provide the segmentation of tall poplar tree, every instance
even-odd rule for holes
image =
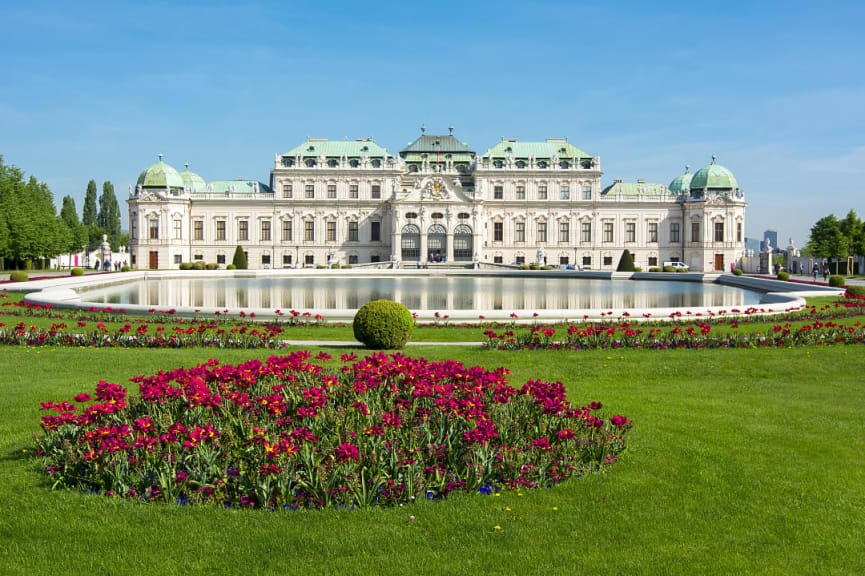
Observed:
[[[116,198],[113,184],[109,181],[103,182],[103,189],[102,194],[99,199],[99,212],[97,218],[97,224],[103,229],[108,236],[109,242],[113,248],[117,248],[120,240],[120,211],[118,202]]]
[[[83,207],[82,222],[85,226],[92,226],[97,225],[97,187],[94,180],[90,180],[88,183]]]
[[[64,196],[61,209],[60,216],[69,230],[70,235],[69,242],[67,249],[70,252],[77,252],[83,249],[87,246],[89,240],[87,231],[78,218],[74,200],[71,196]]]

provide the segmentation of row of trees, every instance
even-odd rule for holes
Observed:
[[[96,183],[91,180],[88,186],[82,219],[79,220],[74,201],[69,195],[63,198],[60,216],[57,215],[53,195],[45,182],[38,182],[34,176],[25,179],[23,171],[13,165],[5,165],[0,155],[0,268],[29,268],[35,260],[37,267],[44,267],[49,259],[64,253],[77,252],[100,243],[103,234],[107,234],[113,248],[126,244],[127,238],[120,231],[120,211],[112,183],[104,182],[102,195],[98,199],[99,208],[97,212]]]
[[[831,214],[817,221],[811,229],[808,243],[803,251],[804,256],[830,259],[836,262],[836,274],[837,272],[837,261],[843,260],[852,255],[865,255],[865,223],[856,215],[855,211],[852,210],[841,220]]]

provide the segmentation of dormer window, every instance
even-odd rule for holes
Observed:
[[[516,162],[516,167],[519,169],[524,169],[527,165],[525,161],[520,160]]]
[[[500,160],[496,160],[493,162],[493,166],[496,168],[503,168],[503,162]]]
[[[285,167],[290,167],[294,165],[294,161],[292,158],[286,157],[282,157],[281,162],[282,166]]]
[[[371,163],[371,165],[375,168],[379,168],[381,165],[381,160],[377,159],[373,159]]]
[[[355,168],[359,166],[359,161],[356,159],[352,159],[349,161],[349,165],[354,168]]]
[[[559,167],[563,169],[567,169],[570,167],[570,163],[568,161],[564,160],[559,163]]]
[[[545,161],[541,161],[537,163],[538,168],[542,169],[546,169],[548,166],[547,162]]]
[[[327,162],[328,167],[335,168],[337,165],[337,161],[334,159],[329,159]]]
[[[567,153],[567,149],[563,147],[564,148],[560,148],[558,152],[560,153],[558,154],[565,154]]]
[[[316,164],[316,160],[313,158],[307,158],[305,161],[305,166],[310,167],[314,167]]]

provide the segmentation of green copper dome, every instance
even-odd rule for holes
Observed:
[[[685,194],[689,193],[692,180],[694,175],[689,172],[689,166],[686,167],[685,173],[675,178],[670,184],[668,188],[671,194]]]
[[[136,186],[140,186],[145,189],[150,188],[158,188],[162,189],[169,188],[173,190],[181,191],[184,187],[184,182],[179,173],[171,166],[162,161],[162,156],[160,153],[158,162],[148,167],[140,173]]]
[[[186,162],[184,171],[179,174],[186,188],[192,193],[202,193],[206,191],[206,182],[201,176],[188,170],[189,164]]]
[[[735,177],[730,170],[717,164],[713,155],[712,163],[698,171],[693,177],[690,183],[690,191],[700,190],[708,192],[716,191],[720,192],[727,191],[732,191],[738,189],[738,184]]]

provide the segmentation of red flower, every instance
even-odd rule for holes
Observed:
[[[346,442],[337,447],[335,451],[335,457],[338,463],[344,463],[353,460],[358,461],[360,457],[358,447],[349,442]]]

